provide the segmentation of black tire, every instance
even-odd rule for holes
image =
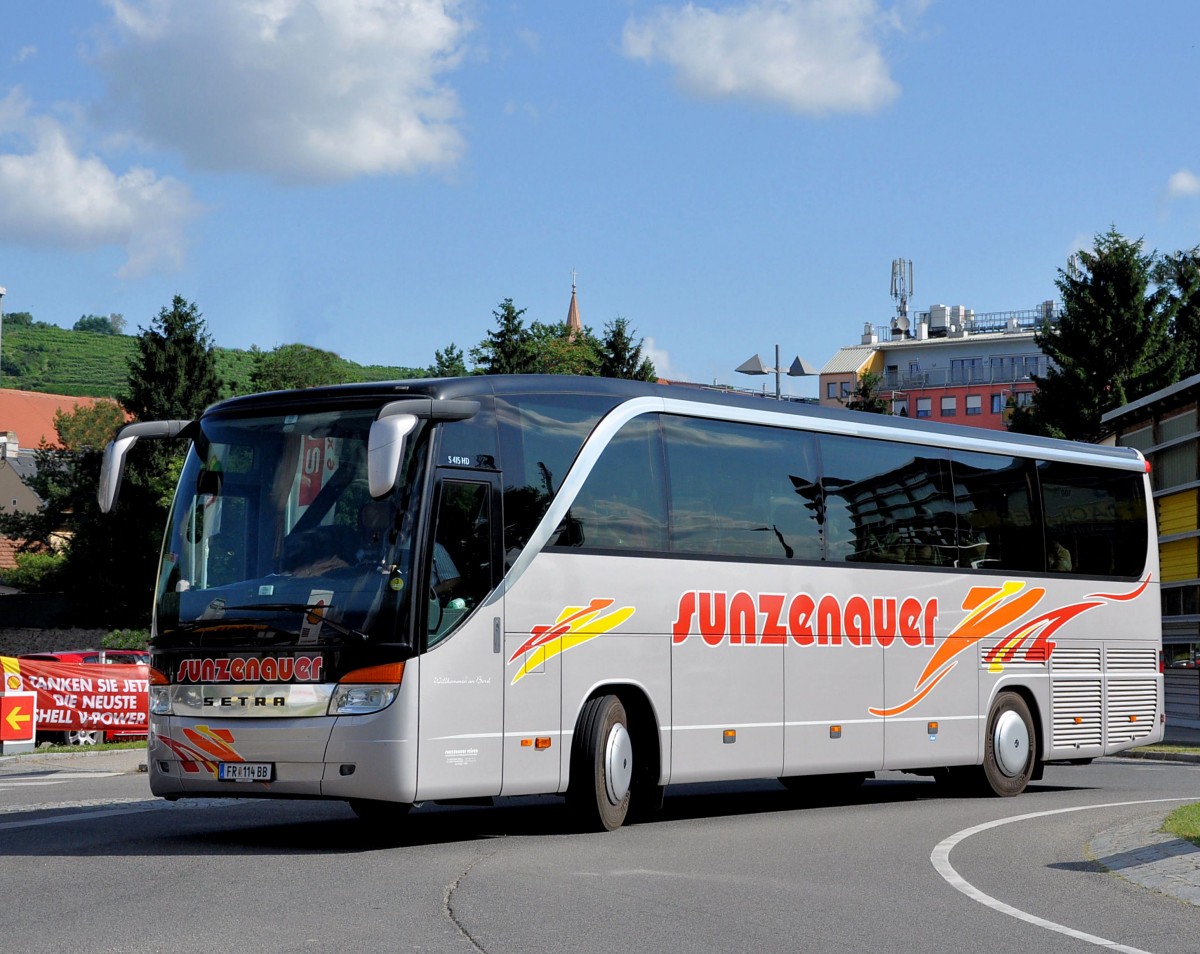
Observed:
[[[623,824],[629,811],[634,765],[634,757],[625,708],[616,696],[607,695],[588,700],[581,711],[573,738],[567,801],[576,822],[581,829],[589,831],[613,831]]]
[[[977,776],[981,794],[1010,797],[1020,794],[1026,787],[1034,771],[1036,755],[1036,731],[1028,705],[1020,695],[1014,692],[1001,692],[996,698],[989,713],[984,742],[984,759]]]
[[[401,820],[406,816],[413,807],[411,803],[364,799],[349,799],[349,805],[357,817],[365,822],[380,823],[384,824]]]

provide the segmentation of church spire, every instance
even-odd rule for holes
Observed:
[[[573,268],[572,273],[572,285],[571,298],[568,312],[567,321],[570,336],[572,341],[576,333],[582,333],[582,325],[577,304],[576,285],[576,272]]]

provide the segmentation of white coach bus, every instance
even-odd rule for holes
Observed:
[[[819,792],[855,785],[878,770],[904,770],[996,795],[1016,795],[1050,763],[1079,762],[1162,739],[1164,721],[1158,560],[1147,464],[1136,450],[1061,442],[688,389],[592,378],[479,376],[470,378],[329,387],[235,398],[210,407],[198,421],[129,424],[107,450],[100,495],[106,509],[115,502],[125,455],[137,439],[182,436],[192,441],[167,526],[153,612],[149,757],[150,788],[159,797],[314,797],[346,800],[364,818],[395,814],[418,802],[561,792],[587,826],[608,830],[659,804],[667,784],[768,777]]]

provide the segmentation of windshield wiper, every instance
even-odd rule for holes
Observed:
[[[247,605],[226,606],[224,610],[243,611],[260,611],[297,612],[315,615],[321,622],[326,624],[338,634],[344,636],[352,636],[364,641],[369,641],[369,636],[361,631],[345,626],[330,619],[325,613],[323,607],[308,604],[290,603],[260,603]]]

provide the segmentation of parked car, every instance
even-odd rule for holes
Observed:
[[[18,658],[23,660],[74,663],[107,664],[149,664],[149,652],[142,650],[116,649],[83,649],[74,650],[21,654]],[[121,729],[99,730],[72,729],[65,731],[52,731],[38,732],[38,740],[60,744],[87,746],[103,741],[123,741],[146,737],[146,731],[137,729]]]

